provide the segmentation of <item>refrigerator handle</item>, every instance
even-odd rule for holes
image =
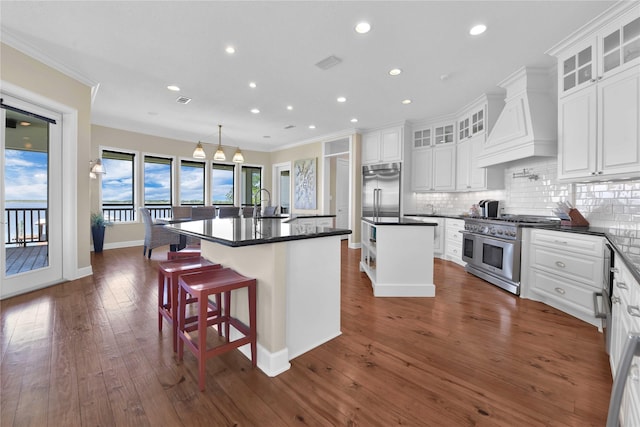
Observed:
[[[378,215],[378,189],[374,189],[373,192],[373,211],[374,217],[377,217]]]

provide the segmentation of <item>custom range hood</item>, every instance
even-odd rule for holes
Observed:
[[[498,84],[498,86],[506,89],[505,105],[485,143],[482,151],[478,158],[478,167],[487,167],[536,156],[555,156],[557,152],[557,104],[550,91],[551,83],[548,70],[544,69],[523,67]]]

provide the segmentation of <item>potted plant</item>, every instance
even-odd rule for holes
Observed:
[[[94,247],[94,252],[98,253],[103,251],[104,238],[106,226],[110,226],[112,224],[110,222],[106,221],[101,213],[93,212],[90,218],[92,234],[93,243]]]

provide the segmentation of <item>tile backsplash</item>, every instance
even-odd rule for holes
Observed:
[[[436,213],[457,214],[467,213],[472,205],[483,199],[493,199],[500,200],[501,213],[551,216],[557,201],[567,200],[575,205],[592,226],[621,228],[640,231],[640,179],[627,181],[586,183],[566,183],[557,181],[557,158],[535,158],[509,164],[505,169],[505,190],[457,193],[412,193],[412,200],[405,200],[405,213],[430,213],[432,205]],[[526,168],[527,175],[537,175],[537,179],[521,176]]]

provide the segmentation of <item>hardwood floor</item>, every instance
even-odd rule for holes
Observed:
[[[1,372],[1,426],[181,426],[266,426],[403,425],[426,426],[604,426],[612,380],[601,334],[593,327],[542,304],[517,298],[466,273],[460,266],[436,259],[435,270],[436,298],[373,298],[368,278],[358,271],[359,251],[342,248],[342,336],[293,360],[290,370],[272,379],[256,368],[237,350],[207,362],[207,391],[198,392],[196,360],[188,353],[179,365],[172,350],[170,328],[157,329],[155,260],[164,256],[159,247],[150,261],[143,257],[141,248],[109,250],[93,255],[93,276],[2,301],[0,346]]]

